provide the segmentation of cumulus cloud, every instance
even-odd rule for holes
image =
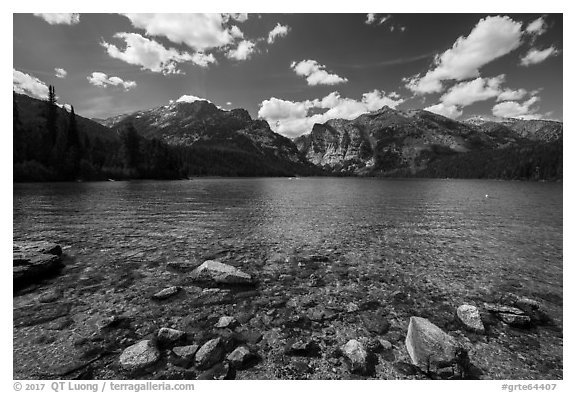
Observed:
[[[186,62],[191,62],[203,67],[217,61],[212,54],[208,55],[198,52],[192,55],[187,52],[180,52],[173,48],[166,49],[162,44],[144,37],[136,33],[116,33],[114,37],[125,41],[126,46],[123,50],[118,48],[116,45],[105,42],[100,43],[106,49],[109,56],[126,62],[130,64],[141,66],[144,69],[165,74],[182,73],[177,67],[179,63]]]
[[[191,13],[169,14],[165,13],[155,14],[151,14],[130,13],[124,15],[129,18],[133,26],[145,30],[147,35],[152,36],[161,36],[165,37],[172,42],[178,44],[184,44],[190,47],[201,51],[213,48],[219,48],[231,44],[240,31],[238,27],[227,27],[226,24],[231,19],[239,21],[245,20],[243,14],[209,14]]]
[[[271,44],[275,42],[276,38],[281,37],[283,37],[287,35],[289,30],[289,26],[279,24],[278,22],[277,25],[269,32],[267,40],[268,43]]]
[[[452,80],[459,81],[470,78],[478,77],[480,68],[494,60],[509,53],[520,46],[522,36],[521,23],[517,22],[506,16],[494,16],[481,19],[467,37],[459,37],[450,49],[441,54],[436,56],[433,67],[424,76],[418,75],[404,79],[407,88],[418,94],[427,94],[443,91],[443,81]]]
[[[222,14],[225,22],[227,22],[231,19],[241,23],[245,22],[248,18],[248,14],[246,13],[224,13],[226,14]]]
[[[115,86],[124,88],[127,91],[133,88],[137,85],[135,81],[125,81],[117,76],[113,76],[109,77],[107,74],[100,72],[91,72],[93,73],[86,78],[92,85],[105,88],[109,86]]]
[[[77,13],[34,13],[34,15],[43,19],[48,23],[52,25],[60,24],[71,25],[76,24],[80,22],[80,15]]]
[[[520,64],[523,66],[527,66],[540,63],[550,57],[556,56],[560,52],[553,46],[542,50],[539,50],[534,48],[528,51],[525,56],[522,57]]]
[[[459,83],[448,90],[440,99],[446,108],[457,105],[462,107],[471,105],[476,102],[482,101],[499,96],[501,93],[501,85],[504,81],[504,75],[500,75],[492,78],[482,78],[480,77],[473,80]]]
[[[492,112],[494,116],[506,118],[539,119],[541,116],[535,112],[537,109],[531,107],[540,100],[539,97],[534,96],[527,100],[522,103],[511,101],[502,102],[497,104],[492,108]]]
[[[455,105],[447,105],[441,102],[435,105],[430,106],[425,108],[425,110],[444,116],[450,118],[455,119],[461,116],[463,112]]]
[[[308,85],[312,86],[317,85],[334,85],[348,82],[347,78],[338,76],[338,75],[329,73],[325,70],[325,66],[320,64],[314,60],[303,60],[299,62],[292,62],[291,67],[297,74],[306,78]]]
[[[226,54],[227,58],[234,59],[240,61],[249,59],[254,52],[256,51],[256,47],[254,42],[248,40],[240,41],[235,49],[230,49]]]
[[[531,34],[536,36],[540,35],[544,33],[546,29],[546,24],[543,17],[540,17],[528,24],[528,25],[525,30],[528,34]]]
[[[17,70],[13,69],[13,88],[16,93],[24,94],[38,98],[43,99],[47,99],[48,95],[48,86],[43,82],[37,78],[30,75]]]
[[[61,68],[55,68],[55,76],[59,78],[66,78],[67,74],[67,71],[65,69]]]
[[[364,94],[360,100],[341,97],[338,92],[333,92],[320,99],[300,101],[290,101],[273,97],[261,103],[258,116],[268,121],[274,131],[290,137],[295,137],[310,131],[315,123],[323,123],[333,118],[353,119],[364,113],[377,110],[386,105],[393,108],[405,101],[397,97],[396,93],[387,93],[383,91],[375,90]],[[326,110],[322,113],[310,113],[314,110]]]
[[[520,100],[525,97],[528,93],[526,90],[521,88],[521,89],[516,90],[508,89],[503,90],[498,96],[497,99],[498,102],[503,101],[515,101]]]

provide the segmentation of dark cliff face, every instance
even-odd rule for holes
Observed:
[[[206,101],[197,101],[190,103],[172,103],[168,105],[104,120],[102,123],[116,130],[120,130],[131,123],[139,134],[147,138],[157,138],[173,146],[181,146],[219,151],[246,153],[256,158],[312,168],[301,156],[295,144],[289,139],[273,132],[266,121],[252,119],[247,111],[243,109],[223,110]]]
[[[322,124],[315,124],[310,134],[304,135],[294,140],[299,150],[309,161],[316,165],[335,172],[355,174],[415,175],[425,170],[431,163],[463,154],[482,151],[486,153],[506,148],[534,143],[553,143],[562,139],[562,123],[546,121],[531,121],[514,120],[499,122],[481,122],[469,123],[456,121],[424,110],[397,111],[386,106],[378,111],[364,114],[353,120],[334,119]]]

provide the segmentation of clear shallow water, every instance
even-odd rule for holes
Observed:
[[[213,326],[220,315],[235,315],[242,310],[255,314],[245,326],[267,335],[315,337],[325,353],[353,338],[370,336],[358,315],[342,313],[335,319],[314,324],[311,331],[281,328],[291,316],[313,315],[324,307],[345,311],[350,304],[376,300],[388,315],[395,360],[410,361],[402,343],[410,316],[424,316],[456,336],[464,334],[454,322],[455,308],[464,303],[494,302],[507,291],[541,301],[556,325],[523,332],[493,324],[488,337],[472,336],[471,359],[487,379],[562,379],[562,184],[466,180],[402,180],[347,178],[273,178],[231,179],[221,178],[168,182],[131,182],[14,184],[14,240],[51,240],[61,243],[68,257],[64,271],[51,284],[13,298],[15,311],[38,303],[37,296],[56,286],[64,292],[60,302],[71,304],[71,325],[56,333],[39,324],[14,330],[14,368],[17,378],[37,377],[56,364],[72,362],[83,354],[73,341],[79,337],[92,337],[101,321],[112,315],[125,315],[131,319],[131,328],[117,337],[122,348],[126,333],[135,341],[165,325],[185,330]],[[214,258],[236,266],[259,278],[257,294],[249,298],[225,294],[227,301],[217,301],[190,282],[186,274],[171,272],[164,265],[170,260]],[[263,363],[239,377],[251,379],[285,378],[275,353],[286,343],[261,345]],[[150,295],[173,284],[185,287],[185,295],[168,303],[151,303]],[[341,368],[335,372],[326,357],[315,361],[315,379],[346,378]],[[386,361],[381,363],[376,378],[401,378]],[[125,378],[123,374],[103,365],[95,377],[102,379]],[[37,345],[48,334],[55,342]],[[322,278],[321,284],[310,284],[313,276]],[[405,293],[404,300],[395,301],[398,291]]]
[[[394,180],[343,178],[258,178],[254,179],[197,179],[193,181],[159,182],[119,182],[40,184],[14,184],[14,239],[51,238],[78,249],[140,249],[147,246],[163,248],[170,257],[191,258],[200,256],[217,243],[254,258],[266,258],[270,253],[297,250],[315,253],[336,249],[340,253],[377,253],[386,260],[403,263],[416,274],[425,274],[453,291],[468,291],[494,287],[510,280],[534,292],[551,292],[561,296],[562,272],[562,184],[493,181],[485,180]]]

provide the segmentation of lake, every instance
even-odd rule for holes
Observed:
[[[312,274],[323,279],[316,303],[347,304],[363,297],[378,298],[402,290],[411,300],[411,306],[390,307],[391,318],[398,320],[398,331],[404,330],[407,316],[419,312],[450,331],[453,327],[446,321],[457,306],[468,301],[479,305],[510,292],[543,302],[556,324],[556,330],[533,331],[507,340],[501,337],[474,347],[478,364],[487,378],[562,378],[562,365],[563,183],[548,183],[475,180],[340,178],[200,178],[189,181],[145,181],[80,183],[14,184],[14,240],[46,239],[60,243],[72,258],[57,282],[72,293],[87,296],[85,307],[117,309],[137,315],[150,303],[137,297],[137,291],[146,292],[183,280],[161,266],[167,261],[216,259],[233,264],[257,276],[263,284],[260,290],[269,297],[302,297],[310,290],[300,278]],[[301,274],[296,260],[320,255],[314,267]],[[15,302],[31,302],[31,294],[22,294]],[[266,330],[270,324],[262,316],[259,327]],[[526,337],[539,341],[538,347],[526,343]],[[489,353],[499,346],[499,361]],[[263,375],[247,374],[256,379]],[[328,378],[322,373],[314,378]]]

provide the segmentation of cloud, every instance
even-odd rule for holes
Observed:
[[[382,17],[378,17],[378,14],[372,13],[368,13],[367,16],[365,23],[369,25],[374,24],[379,24],[379,25],[384,23],[391,18],[391,15],[386,15]]]
[[[181,97],[176,100],[176,102],[183,103],[191,103],[197,101],[206,101],[210,103],[211,103],[211,101],[207,99],[199,97],[192,95],[182,95]]]
[[[337,75],[328,73],[325,69],[326,67],[313,60],[304,60],[299,62],[292,62],[291,67],[296,73],[298,75],[306,77],[307,82],[309,86],[322,85],[334,85],[348,82],[348,79]]]
[[[519,100],[523,98],[527,95],[528,92],[524,89],[520,89],[516,90],[508,89],[503,90],[498,96],[497,99],[498,102],[503,101],[514,101]]]
[[[71,25],[76,24],[80,22],[80,15],[77,13],[34,13],[34,15],[43,19],[48,23],[52,25],[60,24]]]
[[[55,72],[55,76],[59,78],[66,78],[67,74],[67,71],[65,69],[61,68],[54,68]]]
[[[216,61],[213,55],[207,55],[201,52],[196,52],[193,56],[186,52],[180,52],[173,48],[166,49],[164,46],[157,42],[146,38],[136,33],[118,33],[113,36],[125,41],[126,46],[123,51],[113,44],[102,42],[101,45],[106,48],[108,55],[112,57],[154,72],[160,72],[164,74],[169,74],[182,73],[177,67],[179,63],[186,62],[191,62],[205,68],[209,63],[215,63]]]
[[[234,59],[240,61],[249,59],[254,52],[256,51],[256,47],[254,42],[247,40],[243,40],[238,43],[237,49],[230,49],[226,54],[227,58]]]
[[[536,119],[542,117],[538,114],[534,112],[537,110],[530,107],[541,99],[535,96],[527,100],[522,103],[511,101],[502,102],[497,104],[492,108],[492,112],[494,116],[508,118]]]
[[[547,27],[543,17],[539,17],[533,21],[526,27],[525,31],[529,34],[531,34],[537,36],[542,34],[546,31],[546,27]]]
[[[500,86],[504,81],[505,75],[500,75],[492,78],[482,78],[480,77],[473,80],[459,83],[454,86],[440,98],[440,100],[446,108],[457,105],[462,107],[471,105],[476,102],[482,101],[499,96],[502,92]]]
[[[374,90],[363,94],[360,100],[341,97],[338,92],[333,92],[320,99],[300,101],[292,101],[280,99],[273,97],[261,102],[258,116],[268,121],[273,130],[289,137],[295,137],[310,131],[315,123],[323,123],[334,118],[353,119],[364,113],[377,110],[386,105],[393,108],[402,103],[403,99],[398,98],[396,93],[387,93],[383,91]],[[314,110],[326,110],[322,113],[310,113]]]
[[[92,74],[86,78],[92,85],[105,88],[109,86],[116,86],[124,88],[127,91],[137,86],[136,82],[132,81],[126,81],[116,76],[109,77],[107,74],[100,72],[92,72]]]
[[[470,78],[478,77],[480,68],[494,60],[509,53],[520,46],[522,36],[521,23],[517,22],[506,16],[494,16],[481,19],[467,37],[459,37],[450,49],[435,57],[434,66],[423,77],[419,74],[409,78],[404,79],[407,88],[418,94],[427,94],[443,91],[442,81],[453,80],[459,81]]]
[[[526,55],[521,58],[520,64],[523,66],[527,66],[540,63],[547,59],[547,58],[555,56],[559,54],[559,51],[553,46],[546,49],[540,50],[534,48],[528,51]]]
[[[133,26],[145,30],[147,35],[152,36],[162,36],[176,44],[184,44],[196,50],[202,51],[214,48],[220,48],[233,43],[235,37],[243,34],[237,26],[227,27],[226,25],[231,19],[240,22],[247,20],[247,14],[209,14],[191,13],[169,14],[162,13],[158,14],[150,14],[130,13],[124,15],[129,18]]]
[[[226,22],[227,22],[231,19],[235,20],[236,21],[242,23],[248,20],[248,14],[246,13],[224,13],[226,14],[222,14],[225,21]]]
[[[455,105],[447,105],[441,102],[435,105],[430,106],[425,108],[425,110],[444,116],[450,118],[455,119],[461,116],[463,112]]]
[[[42,99],[47,99],[48,95],[48,86],[43,82],[37,78],[30,75],[17,70],[13,69],[13,88],[15,92],[21,94],[25,94],[31,96]]]
[[[277,23],[277,25],[269,32],[267,40],[268,43],[271,44],[275,42],[276,38],[281,37],[283,37],[287,35],[290,28],[288,26]]]

